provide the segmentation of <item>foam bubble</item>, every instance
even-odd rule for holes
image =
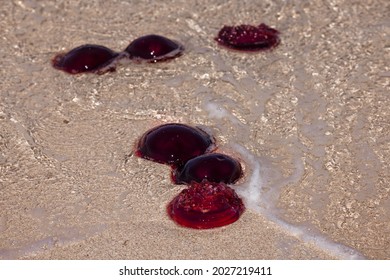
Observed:
[[[208,113],[211,118],[222,119],[224,118],[237,125],[238,124],[240,124],[240,122],[236,117],[229,113],[228,112],[226,109],[221,106],[217,104],[212,102],[208,102],[204,107],[205,109]]]

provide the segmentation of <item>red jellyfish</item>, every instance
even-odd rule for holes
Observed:
[[[262,50],[269,49],[278,45],[280,41],[277,30],[270,27],[263,23],[258,26],[247,25],[231,26],[225,26],[219,31],[218,35],[215,39],[219,44],[228,48],[236,50],[245,51],[258,51]]]
[[[204,180],[207,180],[211,182],[222,182],[228,184],[232,184],[236,182],[242,175],[242,170],[241,165],[238,160],[226,155],[218,153],[210,153],[212,154],[207,154],[196,157],[190,160],[185,164],[183,168],[176,169],[173,173],[173,181],[178,184],[188,184],[192,181],[200,182]]]
[[[232,223],[238,220],[241,214],[244,212],[245,208],[243,203],[234,190],[223,183],[215,183],[204,180],[200,183],[192,182],[189,188],[185,189],[168,204],[167,209],[168,215],[178,224],[185,227],[197,229],[207,229],[224,226]]]
[[[154,62],[161,61],[174,58],[181,55],[184,48],[180,44],[165,37],[158,35],[151,34],[137,38],[124,50],[129,54],[131,59],[140,60],[138,61]]]
[[[181,167],[189,160],[210,151],[214,146],[214,139],[208,134],[199,128],[177,123],[169,123],[153,128],[144,134],[139,141],[135,154],[136,156],[160,163],[170,165],[177,168]]]
[[[115,61],[119,54],[112,50],[103,46],[98,45],[86,44],[73,49],[67,53],[62,53],[55,56],[52,61],[52,66],[57,69],[64,71],[70,74],[76,74],[85,72],[102,73],[115,70],[114,60]]]

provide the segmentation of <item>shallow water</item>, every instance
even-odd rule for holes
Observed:
[[[236,79],[230,74],[234,73],[234,68],[228,69],[225,63],[221,72],[228,73],[221,80],[234,86],[230,91],[235,91],[251,101],[257,103],[258,106],[238,115],[239,110],[245,110],[240,102],[236,102],[233,98],[229,100],[220,97],[218,93],[213,92],[209,82],[199,93],[203,94],[202,106],[220,132],[229,131],[228,139],[225,144],[238,153],[248,170],[250,174],[242,185],[235,188],[244,198],[249,209],[259,212],[275,223],[292,236],[298,236],[303,242],[312,243],[331,254],[341,258],[365,258],[359,251],[333,241],[325,235],[320,233],[313,225],[305,224],[301,225],[289,222],[283,218],[283,209],[278,208],[278,201],[285,186],[299,184],[306,174],[305,169],[305,159],[313,167],[317,178],[317,182],[310,191],[311,204],[315,204],[312,209],[321,211],[326,207],[327,193],[323,191],[323,187],[327,185],[330,175],[324,167],[324,162],[307,159],[307,153],[319,158],[324,157],[326,146],[332,143],[331,130],[319,116],[324,113],[326,107],[326,101],[322,100],[321,95],[316,95],[293,97],[290,101],[294,105],[295,116],[294,125],[298,133],[294,132],[286,137],[280,137],[275,139],[273,134],[268,140],[276,141],[277,149],[284,147],[283,152],[276,155],[259,154],[246,148],[254,139],[253,134],[262,133],[258,131],[251,131],[251,123],[257,120],[267,122],[265,115],[265,105],[273,94],[262,94],[254,77],[249,75],[242,79]],[[298,132],[311,141],[310,150],[300,139]],[[214,54],[213,59],[218,61],[214,64],[221,64],[222,58]],[[312,111],[312,107],[315,102],[321,110]],[[304,121],[302,116],[305,112],[311,116]],[[274,148],[272,144],[267,147]],[[287,176],[283,173],[287,171]]]
[[[20,1],[3,4],[0,28],[5,31],[0,47],[3,57],[0,115],[0,257],[5,258],[231,258],[360,258],[388,259],[390,255],[389,167],[387,160],[390,151],[389,142],[389,48],[384,39],[389,29],[383,9],[386,1],[324,3],[318,0],[303,4],[299,1],[242,1],[216,2],[200,1],[189,8],[187,1],[176,1],[176,4],[116,1],[102,4],[97,1],[78,3]],[[165,213],[165,205],[182,188],[171,184],[167,167],[140,160],[132,156],[133,144],[144,131],[163,122],[181,122],[201,126],[217,138],[219,150],[239,158],[244,166],[246,175],[235,187],[249,208],[237,223],[222,229],[197,232],[179,228],[168,219]],[[133,38],[150,33],[158,33],[182,42],[187,49],[182,57],[164,64],[121,65],[115,74],[71,76],[52,69],[49,62],[56,52],[87,43],[101,44],[116,50],[124,49]],[[256,54],[234,52],[218,47],[213,38],[223,25],[264,22],[281,31],[281,44],[272,51]],[[218,250],[219,244],[225,244],[224,250]],[[162,21],[168,29],[161,30]]]

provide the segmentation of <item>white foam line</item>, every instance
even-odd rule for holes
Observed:
[[[238,151],[241,155],[247,159],[252,168],[252,174],[246,184],[235,189],[239,195],[243,197],[249,209],[259,212],[271,221],[275,223],[288,233],[288,234],[301,240],[305,243],[313,244],[329,254],[341,259],[366,259],[363,255],[356,250],[347,246],[335,242],[324,236],[320,233],[310,232],[315,230],[300,226],[294,225],[287,222],[276,216],[273,212],[277,212],[274,205],[272,204],[271,200],[264,200],[261,194],[264,183],[263,182],[261,174],[261,165],[259,160],[254,155],[241,145],[237,144],[232,144],[233,148]],[[297,170],[298,173],[302,173],[301,166]],[[292,175],[296,180],[296,173]]]
[[[260,204],[258,203],[260,200],[260,196],[262,189],[263,184],[262,179],[260,165],[259,161],[256,160],[254,156],[250,153],[242,146],[238,144],[232,144],[233,148],[235,149],[250,162],[250,165],[252,169],[252,173],[245,187],[243,189],[242,186],[236,189],[237,193],[245,198],[246,204],[251,208],[260,211]]]

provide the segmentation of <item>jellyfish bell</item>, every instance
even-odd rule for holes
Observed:
[[[245,207],[241,199],[232,188],[223,183],[214,183],[205,180],[199,183],[193,181],[187,189],[185,189],[170,202],[167,207],[167,212],[170,218],[178,224],[184,227],[199,229],[209,229],[228,225],[237,221],[245,209]]]
[[[181,55],[184,49],[182,45],[172,40],[165,37],[158,35],[153,34],[140,37],[131,42],[125,50],[129,55],[130,59],[137,60],[137,61],[156,62],[171,59]]]

